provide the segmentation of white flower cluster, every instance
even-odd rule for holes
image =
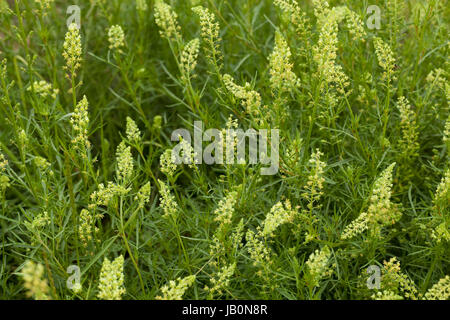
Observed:
[[[389,301],[396,300],[403,300],[403,298],[402,296],[397,294],[392,291],[388,290],[381,290],[383,291],[379,291],[372,295],[371,298],[374,300],[391,300]]]
[[[24,129],[20,129],[20,130],[18,134],[18,140],[19,146],[22,150],[23,149],[28,145],[29,139],[27,134]]]
[[[436,243],[449,242],[450,244],[450,229],[447,225],[445,221],[444,221],[432,229],[431,233],[431,237]]]
[[[48,160],[40,156],[36,156],[33,160],[34,160],[34,163],[38,169],[39,168],[42,172],[47,172],[51,165],[48,161]],[[49,169],[48,173],[49,175],[53,175],[53,171]]]
[[[184,140],[182,140],[180,144],[181,146],[180,151],[178,155],[173,152],[173,149],[172,151],[172,159],[177,159],[173,156],[178,157],[179,162],[186,163],[190,168],[194,168],[195,166],[195,162],[196,154],[192,146],[188,141]]]
[[[361,18],[358,14],[351,10],[346,7],[344,7],[345,13],[345,17],[347,21],[347,27],[354,40],[360,40],[364,43],[364,38],[363,38],[366,34],[364,27],[364,24]]]
[[[369,222],[369,229],[373,229],[378,235],[381,227],[394,224],[401,216],[401,214],[396,207],[391,201],[392,177],[394,168],[397,163],[393,163],[387,168],[375,182],[369,202],[370,203],[367,215]]]
[[[369,222],[367,216],[367,212],[363,212],[345,228],[341,236],[341,239],[345,240],[350,239],[362,233],[369,228]]]
[[[438,88],[443,89],[444,89],[447,82],[445,77],[446,73],[442,68],[437,68],[431,71],[430,71],[425,80],[429,83],[430,83],[437,86]]]

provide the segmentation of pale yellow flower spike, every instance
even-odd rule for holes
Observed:
[[[143,208],[145,204],[149,202],[150,198],[151,187],[150,182],[148,182],[143,186],[141,187],[134,199],[138,201],[138,206],[139,208]]]
[[[125,46],[125,36],[123,30],[120,25],[112,25],[108,30],[108,40],[110,45],[109,46],[110,49],[118,49],[119,52],[121,52],[120,48]]]
[[[181,300],[185,292],[194,284],[196,277],[195,275],[193,275],[183,278],[178,278],[176,281],[172,280],[166,285],[161,288],[162,296],[157,296],[156,299],[159,300]]]
[[[123,271],[124,259],[122,255],[121,255],[112,262],[106,258],[104,259],[101,270],[99,282],[99,289],[98,298],[105,300],[121,300],[123,295],[126,291],[124,287],[124,276]]]
[[[169,40],[181,40],[181,28],[178,24],[177,20],[178,16],[171,6],[167,4],[161,0],[157,0],[154,6],[154,15],[156,23],[160,29],[160,36]]]
[[[76,71],[80,68],[82,60],[81,56],[82,54],[81,36],[80,35],[77,24],[73,23],[69,25],[68,31],[65,36],[65,40],[63,46],[64,50],[63,51],[63,56],[66,61],[66,66],[64,67],[68,72],[67,77],[76,77]]]
[[[290,202],[286,201],[284,205],[280,202],[276,203],[271,209],[266,218],[264,222],[263,227],[262,235],[266,237],[274,237],[274,231],[280,226],[288,222],[292,222],[297,213],[295,210],[292,210]]]
[[[382,227],[392,225],[401,218],[401,214],[396,205],[391,202],[392,177],[392,173],[396,163],[393,163],[385,170],[375,182],[369,202],[369,206],[367,212],[361,213],[359,217],[346,227],[341,236],[341,239],[349,239],[369,229],[372,234],[376,237],[380,237],[381,229]]]
[[[311,210],[315,201],[318,201],[323,194],[323,184],[325,181],[324,174],[326,166],[325,162],[320,159],[325,155],[317,148],[311,155],[309,162],[311,169],[305,188],[307,192],[302,195],[309,200],[308,208]]]
[[[89,124],[88,103],[86,96],[83,96],[83,98],[77,105],[74,111],[70,120],[74,134],[74,138],[72,139],[72,143],[77,150],[81,149],[81,155],[86,158],[87,154],[87,151],[90,147],[90,143],[88,140],[88,128]]]
[[[392,292],[394,293],[403,299],[412,299],[414,300],[421,297],[414,283],[406,274],[401,271],[400,263],[396,257],[392,257],[389,261],[384,261],[383,265],[381,281],[381,288],[382,292]],[[382,297],[378,294],[371,297],[374,299],[379,299]]]
[[[211,288],[207,287],[204,288],[209,292],[210,297],[212,298],[214,294],[218,294],[221,295],[225,289],[229,286],[231,279],[235,271],[236,267],[236,263],[230,264],[232,265],[222,267],[221,269],[215,276],[211,277],[210,281],[212,286]]]
[[[450,168],[448,169],[447,169],[438,186],[436,190],[435,195],[433,200],[433,204],[434,204],[433,208],[436,214],[440,216],[445,213],[446,208],[450,207]]]
[[[297,1],[295,0],[274,0],[274,4],[280,8],[285,14],[289,15],[290,21],[296,29],[297,34],[301,37],[305,37],[310,27],[307,23],[308,23],[308,19],[306,18],[306,14],[302,11]]]
[[[449,148],[450,149],[450,114],[446,120],[445,127],[443,135],[443,139],[444,143],[447,143]],[[450,156],[450,150],[449,151],[448,149],[449,154]]]
[[[53,89],[52,85],[44,80],[40,80],[42,81],[37,81],[33,82],[27,90],[28,91],[33,91],[38,94],[43,98],[47,98],[49,96],[55,99],[60,90],[56,89]]]
[[[292,55],[289,47],[286,41],[280,33],[276,31],[275,40],[275,46],[272,53],[269,58],[270,74],[270,78],[271,86],[272,90],[282,92],[289,91],[295,87],[299,85],[299,81],[297,77],[292,70],[293,69],[293,65],[290,61]]]
[[[117,162],[117,168],[116,175],[117,173],[117,178],[120,182],[124,183],[128,182],[132,175],[134,166],[133,164],[133,160],[131,152],[131,147],[126,145],[126,144],[123,140],[117,148],[116,154]]]
[[[198,38],[195,38],[188,43],[181,54],[180,62],[181,66],[182,78],[183,81],[188,82],[191,76],[191,74],[194,70],[197,64],[197,60],[199,51],[200,42]]]
[[[319,21],[319,23],[328,16],[329,12],[330,11],[328,2],[325,0],[313,0],[314,12],[314,14]]]
[[[397,107],[400,112],[400,124],[402,131],[402,138],[399,142],[402,150],[403,155],[407,157],[413,157],[418,155],[419,146],[418,139],[418,128],[416,124],[416,115],[412,109],[408,101],[405,97],[401,96],[398,100]]]
[[[382,79],[387,81],[388,85],[390,85],[390,81],[395,80],[395,60],[394,55],[391,49],[388,44],[386,44],[383,40],[379,38],[375,38],[374,43],[378,60],[379,65],[384,71]]]
[[[148,6],[146,0],[136,0],[136,7],[137,11],[144,12],[148,10]]]
[[[127,121],[126,126],[126,135],[128,140],[133,143],[139,143],[141,140],[141,133],[139,129],[139,128],[134,121],[134,120],[129,117],[127,117],[126,120]]]
[[[441,279],[434,285],[425,293],[425,299],[430,300],[449,300],[450,298],[450,276],[447,275],[447,276]]]
[[[89,205],[89,209],[93,209],[97,206],[108,206],[115,195],[116,196],[125,195],[132,190],[131,188],[127,188],[121,185],[114,184],[113,182],[109,181],[106,188],[102,182],[98,186],[98,190],[93,192],[90,197],[92,203]]]
[[[50,9],[51,5],[53,4],[55,0],[35,0],[35,4],[36,2],[40,7],[41,10],[45,12],[46,11],[49,9]]]
[[[222,40],[220,37],[220,28],[219,24],[216,20],[215,15],[209,11],[210,10],[201,6],[193,7],[192,11],[200,17],[201,34],[202,38],[205,44],[205,49],[207,57],[209,61],[212,65],[216,67],[216,72],[219,72],[222,67],[222,63],[223,57],[220,49],[220,45]]]
[[[164,214],[163,216],[167,218],[171,217],[175,219],[177,217],[179,208],[178,209],[178,204],[176,203],[175,198],[170,192],[169,188],[163,181],[159,180],[158,181],[160,185],[160,205],[163,210]]]
[[[331,251],[328,246],[324,246],[321,250],[315,250],[309,257],[306,263],[307,269],[307,275],[308,283],[311,287],[315,287],[319,286],[320,280],[331,275],[333,271],[330,267]]]
[[[242,105],[245,109],[247,113],[252,115],[258,118],[261,114],[260,110],[261,106],[261,96],[257,91],[251,90],[250,83],[246,82],[244,86],[240,86],[235,83],[233,78],[228,74],[224,74],[223,79],[224,84],[228,91],[229,91],[233,94],[235,98],[240,99]]]
[[[271,253],[270,249],[266,245],[262,240],[260,232],[256,234],[252,230],[248,230],[246,234],[245,238],[247,242],[246,246],[252,260],[255,267],[260,266],[268,266],[272,264]],[[261,275],[261,273],[258,274]]]
[[[339,8],[335,8],[329,12],[323,22],[321,29],[318,43],[313,49],[314,56],[313,56],[318,68],[318,73],[328,86],[335,87],[338,92],[342,94],[345,94],[345,89],[349,84],[349,78],[343,71],[343,67],[336,63],[338,46],[338,23],[345,18],[346,11]],[[331,101],[335,101],[335,96],[330,96]]]
[[[93,240],[95,236],[99,231],[98,227],[95,226],[95,220],[104,217],[100,214],[94,214],[93,212],[86,209],[81,209],[79,220],[80,222],[78,229],[79,237],[84,247],[87,247],[88,243]]]
[[[0,153],[0,173],[4,172],[5,171],[8,164],[8,160],[5,158],[4,154]]]
[[[49,290],[47,281],[44,277],[44,268],[42,264],[38,263],[37,264],[31,260],[27,260],[22,271],[21,275],[24,282],[24,286],[27,290],[27,296],[32,297],[37,300],[49,300],[48,292]]]
[[[369,227],[378,237],[380,233],[381,226],[388,226],[393,224],[400,219],[401,215],[395,204],[391,202],[392,184],[393,176],[393,170],[396,164],[395,162],[387,168],[375,182],[371,197],[367,215],[369,222]]]
[[[221,225],[227,225],[231,224],[231,220],[235,209],[234,208],[235,205],[237,200],[237,196],[238,196],[237,192],[234,191],[229,193],[224,198],[220,200],[217,208],[214,212],[214,217],[215,215],[214,221],[218,221]]]
[[[160,170],[166,175],[170,177],[174,174],[177,168],[177,166],[175,162],[174,161],[174,157],[172,157],[172,151],[171,149],[167,149],[160,157]]]

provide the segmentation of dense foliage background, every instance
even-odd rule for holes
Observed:
[[[13,1],[0,0],[0,179],[0,298],[7,299],[27,298],[76,299],[114,298],[133,299],[175,298],[208,299],[290,299],[449,298],[450,252],[450,144],[448,36],[448,1],[357,1],[232,0],[184,1],[71,1],[80,8],[80,30],[66,25],[75,10],[67,14],[68,1],[35,0]],[[185,128],[192,132],[194,120],[202,120],[206,128],[280,129],[280,169],[275,176],[262,176],[259,164],[170,165],[167,151],[177,144],[169,139],[174,129]],[[381,266],[381,288],[366,287],[369,265]],[[80,267],[81,288],[69,289],[66,284],[71,264]],[[380,29],[368,28],[366,21],[374,22],[373,11],[366,13],[370,4],[380,8]]]

